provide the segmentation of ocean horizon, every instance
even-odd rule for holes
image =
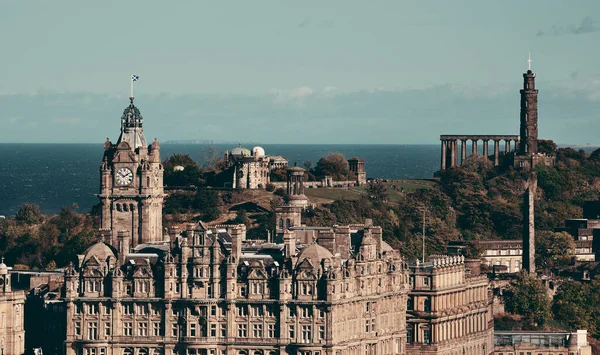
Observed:
[[[42,213],[57,213],[61,208],[77,204],[82,212],[88,212],[98,201],[94,194],[98,193],[99,185],[99,169],[103,154],[103,144],[93,143],[0,143],[0,215],[13,216],[22,204],[31,203],[39,205]],[[313,167],[320,158],[330,153],[342,153],[346,158],[359,157],[364,158],[367,178],[410,179],[427,179],[433,177],[433,173],[439,169],[440,146],[433,144],[260,144],[268,155],[280,155],[288,158],[291,167],[295,163],[302,167],[305,161],[310,161]],[[238,144],[210,144],[162,143],[161,148],[161,160],[176,153],[188,154],[202,166],[207,148],[214,148],[222,156],[226,150],[235,148]],[[245,148],[252,148],[255,143],[244,143]]]

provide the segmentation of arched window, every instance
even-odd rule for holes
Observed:
[[[284,227],[284,220],[282,219],[279,220],[279,225],[280,229],[283,229]]]
[[[528,113],[525,113],[525,120],[527,123],[528,119]]]
[[[123,205],[123,210],[124,212],[128,212],[129,210],[128,205],[126,204]]]
[[[529,132],[527,127],[525,130],[525,137],[528,137],[529,136]]]
[[[127,348],[123,350],[123,355],[134,355],[133,349],[131,348]]]
[[[140,350],[139,348],[138,355],[148,355],[148,349],[146,348],[141,348]]]
[[[119,213],[120,211],[121,213],[122,209],[120,204],[116,204],[116,209]]]
[[[291,221],[288,217],[286,220],[286,226],[287,228],[291,227]]]

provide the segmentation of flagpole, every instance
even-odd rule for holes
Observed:
[[[133,99],[134,97],[134,87],[133,72],[130,77],[131,84],[130,91],[130,98]]]

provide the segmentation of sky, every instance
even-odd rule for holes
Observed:
[[[101,143],[107,136],[117,140],[121,112],[127,106],[132,72],[141,76],[135,87],[135,102],[144,117],[147,138],[158,137],[161,141],[195,139],[281,143],[437,144],[440,134],[514,134],[518,132],[519,91],[530,51],[540,93],[540,136],[565,144],[600,144],[598,117],[600,101],[600,0],[564,1],[547,0],[523,1],[454,0],[450,1],[195,1],[38,1],[0,0],[0,143],[30,142]]]

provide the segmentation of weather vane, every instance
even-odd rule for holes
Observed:
[[[131,76],[131,83],[130,94],[130,98],[133,102],[134,96],[134,82],[138,81],[140,76],[133,74]]]

